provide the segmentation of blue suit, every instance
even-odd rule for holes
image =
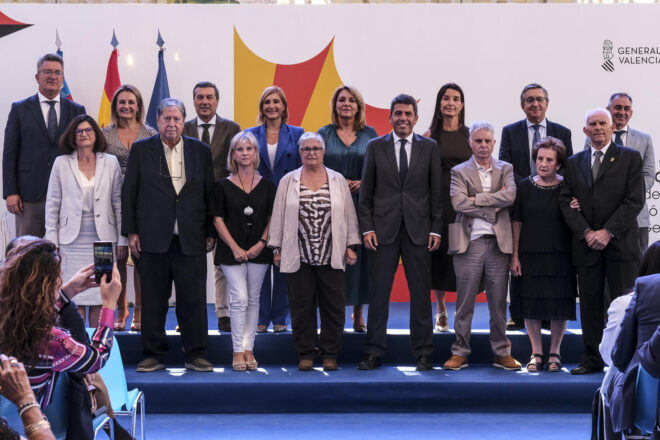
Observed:
[[[271,165],[268,154],[266,126],[265,124],[245,130],[254,135],[258,141],[259,145],[260,162],[258,170],[262,177],[271,181],[277,186],[284,175],[300,167],[302,163],[298,150],[298,140],[304,132],[303,128],[285,124],[281,125],[274,164]],[[260,305],[258,325],[268,326],[271,322],[275,325],[285,325],[289,309],[287,295],[286,277],[273,265],[272,300],[271,296],[271,271],[267,271],[262,287],[260,297]]]

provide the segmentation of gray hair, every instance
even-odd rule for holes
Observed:
[[[493,136],[495,135],[494,130],[494,128],[492,124],[486,121],[477,121],[473,123],[472,124],[469,129],[469,135],[471,140],[472,138],[473,133],[477,132],[481,130],[486,130],[490,132]]]
[[[37,72],[39,72],[43,63],[47,61],[50,61],[57,62],[61,65],[63,70],[63,58],[60,56],[56,54],[51,53],[47,53],[39,58],[37,62]]]
[[[314,140],[318,141],[321,147],[321,148],[325,150],[325,142],[322,136],[315,132],[305,132],[299,139],[298,144],[299,148],[302,147],[305,142],[309,140]]]
[[[542,90],[547,101],[549,102],[549,98],[547,90],[544,87],[537,83],[533,83],[526,85],[523,89],[520,96],[520,98],[521,105],[525,104],[524,103],[524,96],[527,91],[535,89],[540,89]]]
[[[608,103],[608,107],[614,99],[622,97],[627,98],[631,103],[632,105],[633,100],[631,96],[627,93],[623,92],[614,92],[610,97]]]
[[[236,162],[233,157],[234,151],[237,146],[242,143],[246,143],[252,146],[256,150],[255,159],[253,163],[255,171],[259,166],[260,157],[259,152],[259,145],[257,139],[252,133],[245,131],[241,131],[234,136],[230,142],[227,158],[227,170],[234,174],[238,172],[238,167]]]
[[[184,120],[186,116],[186,111],[183,102],[178,99],[174,98],[164,98],[159,104],[157,110],[157,117],[160,117],[166,108],[171,107],[177,107],[181,112]]]
[[[585,117],[585,127],[588,126],[588,121],[590,117],[598,113],[604,113],[607,117],[609,124],[613,123],[612,119],[611,114],[608,109],[599,107],[600,108],[595,108],[586,112]]]

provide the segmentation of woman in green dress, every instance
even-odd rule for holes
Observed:
[[[342,85],[333,92],[331,103],[332,123],[321,128],[318,132],[324,138],[326,145],[324,165],[342,174],[347,181],[357,210],[360,182],[363,162],[369,140],[377,136],[376,130],[365,124],[365,106],[363,97],[358,90],[351,86]],[[363,315],[363,305],[368,303],[369,293],[369,263],[367,254],[360,246],[356,251],[358,256],[356,265],[347,266],[345,276],[345,293],[347,305],[353,305],[353,327],[355,332],[366,332],[366,325]]]

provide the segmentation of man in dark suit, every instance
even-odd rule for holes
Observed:
[[[587,112],[583,131],[591,139],[592,148],[577,153],[568,159],[565,174],[565,181],[560,194],[560,207],[566,221],[573,233],[573,264],[577,267],[582,330],[585,349],[579,366],[572,370],[571,374],[585,374],[602,371],[604,365],[598,349],[604,326],[604,313],[611,301],[633,287],[641,255],[639,247],[636,218],[644,203],[644,187],[641,156],[634,150],[616,145],[611,139],[614,126],[609,111],[601,108]],[[610,293],[608,299],[603,291],[606,278]]]
[[[143,289],[142,346],[145,359],[137,365],[137,372],[150,372],[164,368],[163,361],[167,353],[167,342],[164,329],[172,281],[176,291],[176,313],[180,328],[186,360],[185,368],[197,371],[212,371],[213,367],[206,358],[207,326],[206,299],[206,255],[215,245],[215,233],[209,212],[213,183],[212,159],[210,149],[204,143],[182,135],[186,111],[180,100],[167,98],[160,103],[157,114],[158,135],[136,142],[131,149],[122,192],[122,233],[128,236],[129,244],[137,265]]]
[[[608,102],[607,109],[611,112],[615,128],[612,139],[616,144],[628,147],[638,151],[642,158],[643,162],[643,173],[646,191],[650,190],[654,185],[656,172],[654,150],[650,134],[629,127],[628,123],[633,114],[632,97],[626,93],[618,92],[611,95]],[[648,247],[650,222],[648,206],[645,204],[637,219],[640,245],[641,252],[644,253]],[[588,137],[585,142],[585,149],[588,149],[592,146]]]
[[[526,116],[523,120],[508,125],[503,128],[499,153],[499,159],[507,162],[513,165],[514,177],[516,186],[524,177],[537,175],[535,165],[531,155],[533,145],[541,139],[550,136],[560,139],[566,147],[566,156],[569,157],[573,154],[570,129],[546,119],[546,113],[549,102],[547,90],[538,84],[533,83],[524,87],[520,96],[521,107]],[[524,328],[524,321],[520,314],[520,303],[518,289],[518,281],[517,277],[511,277],[510,290],[510,308],[511,318],[507,323],[507,330],[519,330]],[[559,172],[563,174],[563,170]]]
[[[54,160],[59,155],[58,144],[60,136],[74,117],[85,112],[84,107],[67,99],[60,94],[64,79],[62,58],[55,54],[46,54],[38,60],[36,78],[38,85],[38,93],[30,97],[12,104],[5,131],[3,158],[3,194],[8,211],[16,215],[16,236],[29,235],[43,237],[45,233],[45,202],[49,177]]]
[[[387,347],[387,326],[390,295],[395,273],[402,258],[410,293],[410,329],[412,350],[417,359],[417,370],[429,370],[433,367],[431,362],[433,325],[430,298],[430,253],[439,247],[442,217],[441,172],[439,148],[435,141],[413,133],[413,129],[418,119],[416,101],[412,96],[402,94],[394,98],[391,103],[390,120],[394,132],[371,140],[368,145],[363,167],[358,212],[365,247],[372,251],[371,285],[367,340],[364,359],[359,365],[359,369],[366,370],[377,368]]]
[[[196,84],[193,90],[194,105],[197,117],[185,122],[183,135],[198,139],[210,146],[213,163],[213,169],[215,182],[228,176],[227,157],[231,140],[240,130],[240,126],[233,121],[222,118],[216,114],[219,101],[219,91],[216,85],[207,81],[203,81]],[[215,280],[215,298],[216,314],[218,318],[218,330],[225,332],[231,332],[231,326],[229,312],[229,302],[226,290],[226,280],[220,266],[214,266]]]

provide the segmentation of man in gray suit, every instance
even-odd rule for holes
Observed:
[[[412,350],[417,359],[417,370],[432,370],[431,355],[433,349],[432,336],[433,327],[430,297],[431,281],[430,271],[431,253],[439,247],[442,227],[441,165],[439,148],[435,141],[413,133],[413,129],[418,119],[416,101],[412,96],[401,94],[392,100],[390,112],[391,133],[373,139],[368,143],[362,173],[358,212],[365,247],[371,251],[371,284],[365,355],[358,368],[362,370],[371,370],[380,366],[380,358],[387,350],[387,327],[390,295],[399,260],[402,259],[410,293],[410,331]]]
[[[456,222],[449,227],[449,253],[454,254],[454,265],[457,282],[457,298],[455,320],[456,339],[451,349],[452,356],[444,365],[444,369],[457,370],[468,367],[468,358],[471,352],[470,343],[471,328],[475,302],[481,279],[484,278],[490,316],[490,340],[494,358],[493,366],[510,370],[521,370],[521,364],[511,356],[511,345],[506,336],[506,301],[509,261],[514,246],[508,208],[515,202],[516,189],[512,164],[495,159],[492,155],[495,143],[493,126],[489,122],[479,121],[471,125],[469,143],[474,155],[469,160],[451,169],[450,199],[457,214]]]
[[[227,162],[227,156],[231,140],[240,130],[240,126],[233,121],[222,118],[216,114],[219,101],[219,91],[216,85],[207,81],[203,81],[196,84],[193,91],[194,106],[197,116],[185,123],[183,134],[200,140],[210,146],[212,157],[215,182],[228,176]],[[214,269],[215,277],[215,294],[216,314],[218,318],[218,329],[223,332],[231,332],[228,296],[226,290],[226,279],[220,267],[215,265]]]
[[[628,123],[633,114],[632,101],[632,97],[626,93],[618,92],[610,96],[607,108],[611,114],[615,127],[612,137],[612,141],[617,145],[631,148],[639,152],[643,161],[643,175],[646,191],[650,190],[653,186],[655,179],[655,162],[654,151],[651,136],[644,132],[636,130],[628,126]],[[639,241],[642,254],[648,249],[650,221],[648,207],[646,203],[637,217],[639,232]],[[591,148],[591,141],[588,136],[585,142],[585,150]]]

